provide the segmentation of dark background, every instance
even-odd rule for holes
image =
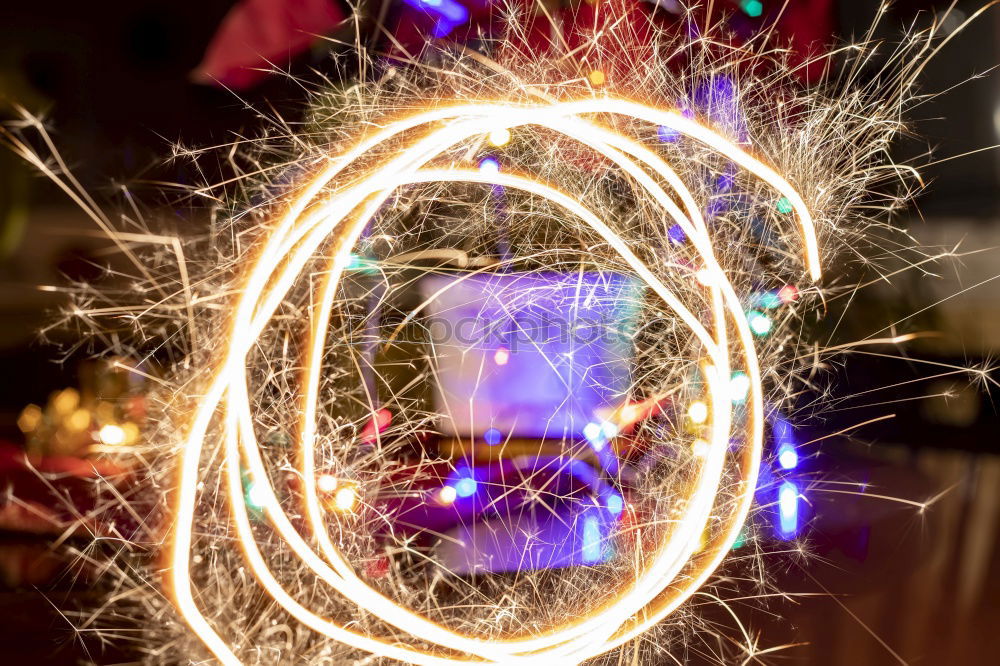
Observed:
[[[1000,424],[995,400],[983,383],[954,377],[916,383],[844,404],[804,428],[817,436],[892,411],[897,418],[814,446],[804,472],[828,480],[863,482],[880,494],[922,502],[945,493],[925,512],[901,503],[814,492],[814,522],[805,534],[809,558],[793,555],[767,559],[779,587],[794,596],[769,605],[782,619],[735,605],[745,623],[760,633],[762,649],[785,643],[795,646],[759,659],[766,663],[881,665],[886,664],[991,664],[1000,652],[1000,531]],[[195,184],[205,177],[184,160],[169,159],[173,145],[204,146],[224,143],[259,127],[258,109],[276,109],[294,118],[302,104],[301,89],[276,76],[241,94],[193,84],[189,76],[232,2],[221,0],[154,2],[107,0],[100,2],[5,2],[0,9],[0,98],[45,113],[56,143],[84,185],[109,206],[124,183],[180,231],[205,223],[151,183]],[[943,364],[988,365],[1000,352],[1000,280],[948,297],[1000,273],[1000,233],[997,152],[988,150],[925,169],[932,188],[900,222],[921,243],[989,250],[938,268],[939,279],[914,274],[864,296],[847,316],[841,336],[865,336],[891,320],[948,298],[915,320],[943,334],[915,344],[906,353],[913,361],[850,355],[836,369],[836,394],[846,396],[933,373],[919,359]],[[94,227],[63,195],[12,155],[0,156],[0,439],[18,443],[17,415],[28,402],[43,404],[51,391],[76,384],[77,357],[63,358],[56,343],[73,343],[69,332],[51,331],[42,341],[37,332],[50,323],[65,297],[36,288],[90,275],[104,242],[93,235]],[[103,664],[131,659],[127,645],[100,646],[75,633],[55,609],[87,596],[65,575],[39,588],[7,575],[0,584],[0,662],[9,664],[74,663],[89,656]],[[933,148],[936,160],[1000,143],[1000,78],[978,77],[917,108],[912,129],[921,139],[901,142],[900,158]],[[1000,63],[1000,11],[982,16],[927,69],[922,85],[926,93],[942,92]],[[844,39],[863,33],[874,15],[874,1],[844,0],[835,4],[838,29]],[[904,24],[928,20],[916,10],[946,7],[947,3],[901,2],[885,21],[879,35],[893,40]],[[0,562],[17,562],[26,540],[15,534],[0,534]],[[292,72],[305,74],[328,56],[311,52],[292,61]],[[958,2],[966,16],[981,3]],[[954,417],[955,400],[963,401],[963,419]]]

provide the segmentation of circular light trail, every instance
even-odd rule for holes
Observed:
[[[229,505],[248,571],[278,604],[304,625],[329,638],[380,656],[417,664],[565,664],[582,662],[631,640],[672,612],[707,580],[738,537],[752,502],[763,445],[761,372],[752,339],[758,327],[752,325],[716,257],[703,215],[683,179],[657,154],[640,143],[597,122],[594,118],[622,116],[674,132],[709,147],[773,188],[782,213],[793,213],[798,223],[809,277],[817,280],[821,273],[814,224],[802,198],[780,174],[725,138],[681,114],[613,97],[527,106],[483,102],[436,108],[391,122],[340,155],[303,187],[248,265],[232,315],[222,357],[197,404],[181,454],[176,510],[168,576],[179,613],[208,648],[225,665],[241,664],[235,649],[200,611],[191,586],[192,528],[202,479],[220,470],[203,468],[205,441],[217,420],[221,424]],[[334,295],[355,243],[375,213],[398,189],[418,184],[452,182],[502,186],[541,197],[594,230],[693,334],[701,351],[698,357],[705,389],[697,471],[686,499],[684,516],[619,596],[570,623],[525,636],[488,640],[452,631],[380,594],[361,579],[329,535],[316,470],[316,423],[320,370]],[[542,127],[577,142],[616,165],[640,187],[689,240],[700,261],[709,322],[703,321],[644,264],[598,214],[555,186],[483,161],[478,169],[426,167],[443,153],[493,133],[526,125]],[[305,536],[281,505],[260,451],[249,400],[247,357],[292,286],[323,243],[332,245],[332,261],[320,280],[302,383],[302,420],[297,443],[304,508],[310,533]],[[248,474],[254,500],[271,527],[302,563],[349,602],[412,636],[411,642],[368,635],[317,614],[283,587],[259,550],[245,502],[244,475]],[[734,417],[730,386],[733,355],[749,381],[743,445],[730,453]],[[729,456],[742,475],[736,497],[704,542]],[[377,166],[339,182],[338,175],[390,140],[399,149]],[[451,492],[438,491],[442,505],[467,495],[466,477]]]

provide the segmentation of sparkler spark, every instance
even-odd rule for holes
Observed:
[[[720,135],[676,113],[609,97],[531,107],[497,104],[466,105],[427,111],[396,121],[337,158],[315,179],[276,226],[239,291],[223,364],[199,405],[184,450],[170,574],[178,607],[186,620],[221,661],[235,665],[240,660],[201,613],[191,592],[190,553],[204,438],[215,413],[222,406],[225,421],[228,494],[241,544],[254,575],[282,607],[304,624],[329,637],[373,653],[415,663],[465,662],[361,635],[316,614],[286,592],[261,557],[245,507],[241,466],[246,460],[268,519],[295,554],[321,579],[363,609],[416,637],[497,663],[551,663],[552,658],[579,662],[618,646],[660,620],[695,591],[720,562],[741,530],[752,500],[763,443],[763,396],[759,366],[747,317],[714,252],[709,231],[690,190],[668,163],[640,144],[584,118],[584,114],[618,114],[665,126],[707,145],[766,182],[790,202],[801,225],[809,274],[820,276],[815,229],[801,196],[779,174]],[[703,367],[711,413],[708,452],[701,463],[697,482],[682,503],[688,507],[675,532],[658,548],[649,566],[620,598],[571,626],[536,633],[531,638],[485,641],[451,631],[382,596],[362,581],[330,538],[316,488],[316,410],[323,353],[336,288],[358,238],[387,199],[403,185],[437,182],[474,182],[519,189],[546,198],[590,225],[694,333],[711,364]],[[561,133],[596,151],[632,176],[691,240],[710,278],[707,288],[713,316],[711,331],[648,267],[603,220],[567,194],[532,178],[463,169],[422,169],[453,145],[502,129],[512,130],[534,124]],[[258,448],[246,378],[246,356],[299,273],[324,239],[333,236],[332,262],[321,283],[304,378],[304,405],[299,442],[305,511],[322,556],[299,534],[277,498]],[[700,554],[687,582],[664,595],[694,554],[710,519],[723,474],[733,416],[725,377],[729,377],[730,356],[724,307],[736,330],[750,384],[751,406],[740,496],[714,543]],[[341,186],[336,179],[353,161],[406,131],[446,120],[452,121],[399,148],[387,163]],[[688,211],[682,211],[657,181],[668,184]],[[309,206],[320,192],[324,196],[314,209]]]
[[[77,307],[78,317],[129,316],[141,334],[182,356],[164,379],[149,471],[157,501],[170,496],[169,518],[148,529],[157,536],[169,525],[167,587],[181,622],[153,630],[164,645],[149,661],[189,658],[207,648],[221,663],[327,663],[359,658],[385,658],[417,664],[577,664],[667,628],[664,618],[698,621],[686,601],[708,584],[733,547],[753,540],[752,509],[768,441],[775,465],[792,470],[800,461],[787,423],[781,443],[764,435],[826,353],[798,336],[804,319],[829,297],[851,291],[820,282],[825,271],[841,278],[838,262],[889,232],[883,218],[912,196],[909,166],[893,165],[885,153],[935,34],[916,35],[885,64],[881,85],[861,86],[854,78],[874,47],[858,43],[834,55],[848,58],[840,90],[799,86],[795,71],[762,41],[733,50],[712,25],[697,40],[644,25],[643,36],[614,17],[572,42],[553,37],[550,53],[529,61],[518,47],[531,28],[512,9],[507,35],[490,46],[490,57],[465,51],[378,69],[379,80],[315,93],[304,129],[261,141],[242,202],[230,200],[209,185],[195,194],[223,200],[227,220],[205,247],[160,234],[116,234],[127,257],[143,242],[170,247],[177,259],[177,276],[156,275],[137,257],[139,291],[158,294],[154,304]],[[477,364],[473,393],[489,393],[495,377],[505,378],[505,397],[531,393],[537,374],[518,375],[526,357],[565,381],[556,392],[570,404],[593,385],[614,398],[592,410],[574,432],[554,432],[560,404],[527,428],[515,419],[478,426],[474,394],[459,407],[435,397],[453,370],[443,363],[457,337],[434,338],[449,293],[480,289],[474,322],[492,316],[524,334],[523,310],[535,309],[576,327],[616,279],[628,285],[615,296],[629,306],[598,325],[625,351],[586,366],[584,347],[528,336],[528,351],[505,338],[484,352],[467,342],[458,355]],[[802,486],[785,480],[770,490],[782,531],[795,533]],[[58,181],[59,176],[11,133],[4,138]],[[616,363],[625,366],[623,386],[592,378]],[[174,610],[146,596],[161,619]],[[745,655],[762,654],[746,633]],[[477,428],[451,433],[463,418]],[[136,588],[152,587],[151,573]]]

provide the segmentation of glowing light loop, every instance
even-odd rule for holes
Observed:
[[[649,148],[588,118],[604,114],[624,116],[698,140],[769,185],[799,223],[809,278],[818,279],[821,272],[814,224],[802,197],[778,173],[720,135],[681,114],[619,99],[603,98],[530,106],[478,103],[429,110],[392,122],[335,159],[306,185],[266,239],[246,275],[233,315],[224,356],[210,377],[189,429],[182,453],[169,577],[179,612],[214,655],[225,664],[240,664],[236,653],[199,610],[190,579],[193,516],[197,506],[204,446],[216,414],[222,414],[226,478],[233,519],[250,571],[273,598],[300,622],[325,636],[374,654],[417,664],[523,663],[528,664],[578,663],[619,646],[654,625],[684,602],[711,575],[738,537],[752,502],[763,441],[763,408],[760,367],[753,347],[754,330],[714,253],[708,229],[691,192],[673,169]],[[707,410],[703,450],[686,503],[686,513],[631,584],[614,599],[571,624],[529,635],[490,641],[457,633],[384,597],[361,579],[330,537],[317,480],[315,453],[317,400],[320,369],[335,291],[358,237],[385,201],[401,187],[440,182],[479,183],[521,190],[543,198],[591,227],[690,330],[702,348]],[[631,177],[684,233],[699,256],[711,323],[707,325],[642,262],[609,224],[570,194],[512,170],[425,167],[446,151],[471,139],[524,125],[539,126],[573,139],[611,161]],[[246,357],[299,275],[324,242],[332,246],[332,259],[320,285],[303,379],[303,412],[299,442],[303,501],[311,534],[302,535],[282,507],[258,447],[248,393]],[[254,500],[283,541],[315,575],[350,602],[414,637],[413,644],[430,641],[440,648],[428,651],[393,638],[379,639],[342,626],[306,608],[280,585],[256,544],[244,497],[244,468],[253,482]],[[734,350],[748,379],[746,433],[738,463],[742,479],[736,504],[708,544],[702,542],[719,491],[732,437],[731,359]],[[376,147],[426,128],[383,164],[344,185],[336,177]],[[475,492],[475,479],[440,493],[443,504]],[[729,326],[734,328],[738,351],[729,348]],[[352,489],[343,506],[361,501]],[[619,511],[620,498],[607,506]]]

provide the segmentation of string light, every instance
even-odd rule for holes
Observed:
[[[466,498],[475,494],[478,488],[478,482],[474,479],[470,477],[465,477],[458,480],[455,484],[455,490],[458,497]]]
[[[744,372],[737,372],[732,375],[729,388],[730,390],[730,399],[735,403],[742,403],[745,401],[750,389],[751,383],[749,377]]]
[[[701,424],[705,423],[709,415],[709,408],[703,401],[694,401],[689,407],[687,411],[688,418],[695,424]]]
[[[780,523],[780,531],[783,536],[788,537],[793,536],[798,531],[798,508],[799,490],[795,483],[787,481],[780,486],[778,499]]]
[[[624,508],[624,501],[621,495],[612,493],[607,496],[606,503],[606,507],[609,513],[613,516],[617,516],[621,514]]]
[[[505,366],[509,362],[510,356],[510,351],[504,347],[500,347],[494,354],[494,361],[496,365],[501,366]]]
[[[245,501],[252,509],[259,510],[263,508],[267,500],[266,491],[261,483],[253,481],[248,484],[245,496]]]
[[[333,500],[333,504],[336,509],[341,512],[351,512],[354,508],[358,499],[356,488],[352,485],[345,485],[336,490]]]
[[[590,563],[597,562],[601,557],[601,537],[600,524],[597,518],[593,516],[587,516],[584,520],[582,540],[582,557],[584,561]]]
[[[122,445],[126,440],[126,431],[121,426],[113,424],[105,424],[100,430],[98,434],[101,443],[112,446]]]
[[[499,162],[495,158],[489,157],[485,157],[479,163],[479,169],[483,174],[490,175],[498,174],[500,168]]]
[[[746,15],[752,18],[757,18],[761,16],[763,12],[763,3],[759,0],[741,0],[740,7]]]
[[[795,285],[789,284],[779,289],[777,295],[780,301],[784,304],[789,304],[797,300],[799,296],[799,290]]]
[[[507,144],[511,138],[511,134],[509,130],[505,128],[500,128],[492,130],[488,136],[488,140],[494,147],[501,147]]]
[[[779,451],[778,460],[781,467],[786,470],[790,470],[797,467],[799,459],[797,452],[792,448],[787,446]]]
[[[449,505],[455,502],[458,494],[454,486],[447,485],[442,487],[438,493],[438,501],[443,505]]]
[[[747,317],[750,328],[755,335],[762,336],[767,335],[771,331],[773,323],[771,319],[764,313],[757,311],[751,311]]]
[[[324,493],[331,493],[337,488],[337,478],[329,474],[325,474],[318,477],[317,482],[317,489]]]

